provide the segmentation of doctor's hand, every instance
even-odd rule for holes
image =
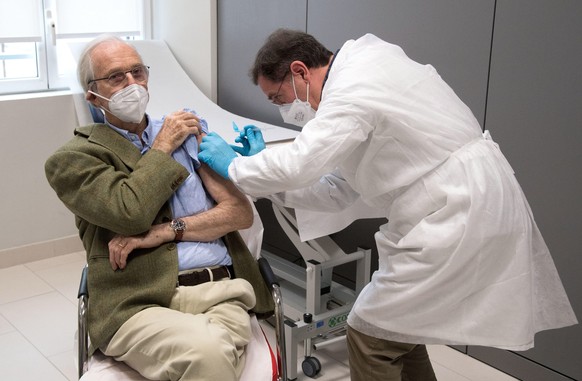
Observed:
[[[232,145],[231,146],[235,151],[244,156],[252,156],[265,149],[265,143],[261,132],[259,128],[253,125],[249,125],[244,127],[243,131],[241,131],[239,136],[234,141],[242,144],[242,146]]]
[[[237,157],[237,155],[234,150],[230,147],[228,143],[217,134],[212,132],[202,138],[202,141],[199,147],[200,152],[199,152],[198,157],[200,161],[206,164],[217,173],[226,179],[229,179],[228,174],[228,168],[233,159]]]

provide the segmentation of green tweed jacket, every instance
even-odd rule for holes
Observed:
[[[108,243],[116,234],[131,235],[144,233],[154,224],[169,222],[172,218],[168,200],[190,173],[169,155],[153,149],[142,155],[132,143],[110,128],[100,123],[75,129],[75,137],[59,149],[46,161],[45,170],[48,181],[66,207],[73,212],[87,256],[89,301],[88,328],[93,351],[106,343],[127,319],[143,309],[154,306],[168,306],[175,290],[178,272],[177,250],[175,243],[166,243],[157,248],[136,250],[132,253],[124,270],[112,271],[109,261]],[[260,278],[258,266],[238,234],[234,232],[225,238],[235,269],[235,274],[250,281],[257,295],[259,313],[268,314],[273,307],[269,292]]]

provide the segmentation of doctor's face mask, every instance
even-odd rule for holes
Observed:
[[[316,111],[311,106],[309,102],[309,82],[307,85],[307,97],[306,101],[302,101],[298,98],[294,81],[294,77],[292,75],[292,83],[295,96],[295,100],[291,103],[285,104],[278,106],[284,122],[287,123],[302,127],[309,121],[315,117]]]

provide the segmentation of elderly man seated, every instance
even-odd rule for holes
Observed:
[[[105,123],[77,128],[72,139],[59,149],[47,160],[45,168],[48,181],[64,204],[74,213],[79,233],[87,253],[90,302],[88,328],[93,351],[98,350],[127,364],[150,380],[237,380],[244,366],[244,349],[250,338],[249,310],[255,306],[256,298],[268,300],[268,290],[260,283],[252,284],[241,278],[242,274],[252,281],[256,263],[235,231],[249,227],[253,219],[252,209],[246,197],[231,184],[197,160],[198,138],[206,132],[206,122],[188,109],[169,114],[162,120],[154,120],[144,113],[149,99],[148,86],[149,69],[132,46],[116,37],[102,36],[88,44],[79,61],[78,75],[89,102],[104,112]]]

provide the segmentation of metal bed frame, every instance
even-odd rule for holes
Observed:
[[[277,220],[293,244],[297,248],[305,262],[306,268],[299,266],[270,253],[263,251],[262,256],[268,260],[279,280],[285,302],[285,321],[284,328],[286,348],[287,377],[291,380],[297,379],[298,344],[304,342],[304,358],[301,368],[306,376],[314,377],[321,371],[321,365],[318,359],[311,354],[313,350],[344,339],[347,325],[347,317],[357,296],[370,280],[371,256],[371,249],[360,249],[352,253],[345,253],[331,238],[326,236],[304,242],[300,240],[295,216],[292,210],[273,203],[272,207]],[[356,269],[355,291],[332,280],[333,267],[355,261]]]

